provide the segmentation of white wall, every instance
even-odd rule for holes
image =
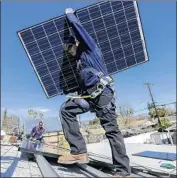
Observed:
[[[124,138],[124,142],[127,143],[150,143],[151,137],[149,136],[153,133],[157,132],[158,131],[154,131],[152,132],[146,133],[134,136],[126,138]]]

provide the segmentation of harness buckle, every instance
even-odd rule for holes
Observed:
[[[111,77],[107,76],[103,76],[103,73],[99,72],[96,74],[100,79],[100,82],[95,86],[90,89],[87,90],[87,91],[90,95],[92,99],[96,98],[97,96],[101,94],[106,87],[109,86],[111,87],[113,83],[113,79]]]
[[[106,86],[101,83],[99,83],[96,88],[97,89],[90,94],[92,95],[90,95],[93,100],[95,98],[102,93]]]

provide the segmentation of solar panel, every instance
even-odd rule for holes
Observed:
[[[141,23],[137,3],[136,1],[104,1],[76,10],[76,15],[79,20],[88,33],[91,35],[101,49],[103,60],[109,75],[114,74],[147,61],[148,61],[148,57]],[[77,79],[78,79],[76,71],[76,64],[74,60],[63,51],[63,42],[68,35],[73,33],[68,23],[65,15],[63,15],[17,32],[28,56],[42,86],[47,97],[49,98],[61,94],[65,94],[76,91],[79,87]]]
[[[176,159],[176,153],[163,152],[151,151],[143,151],[145,152],[141,152],[139,153],[133,154],[133,156],[137,156],[151,158],[163,160],[175,161]]]

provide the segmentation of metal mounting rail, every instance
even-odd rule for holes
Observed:
[[[34,156],[39,167],[44,178],[45,177],[62,177],[56,173],[56,172],[51,166],[48,162],[43,156],[38,154],[34,154]]]
[[[108,177],[108,174],[106,174],[103,172],[96,169],[92,167],[87,165],[88,164],[76,164],[76,166],[85,171],[91,175],[95,177]]]

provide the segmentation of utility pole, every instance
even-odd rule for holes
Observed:
[[[150,86],[153,84],[147,83],[143,84],[146,85],[147,85],[151,98],[155,111],[157,116],[159,125],[161,126],[161,122],[159,116],[155,103],[153,97]]]

